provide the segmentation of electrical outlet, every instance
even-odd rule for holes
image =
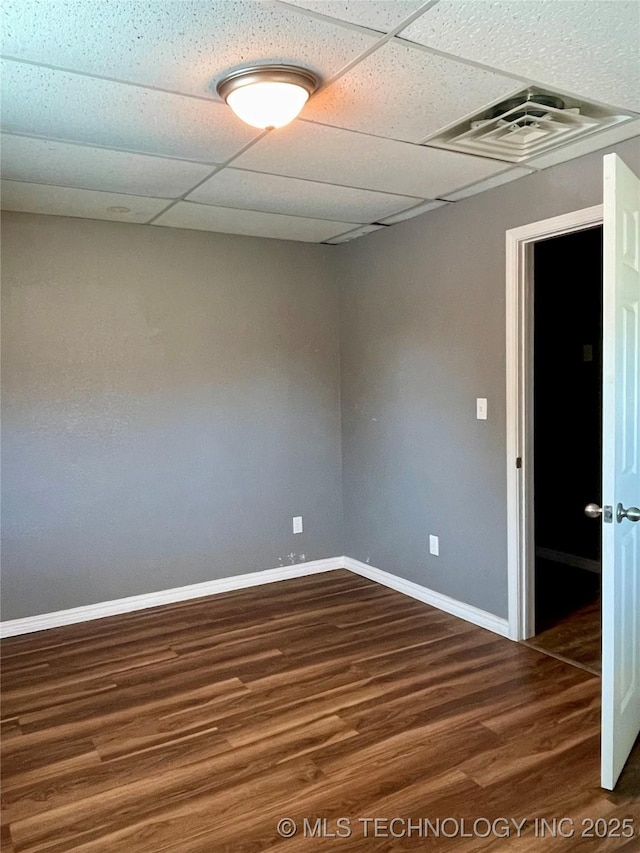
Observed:
[[[297,517],[293,517],[293,534],[299,534],[303,532],[303,520],[301,515]]]
[[[429,546],[430,554],[437,556],[439,556],[439,537],[434,535],[429,535]]]
[[[480,420],[487,420],[487,398],[477,398],[477,412],[476,417]]]

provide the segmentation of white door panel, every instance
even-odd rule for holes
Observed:
[[[604,788],[613,789],[640,729],[640,523],[618,514],[616,510],[640,507],[640,181],[616,154],[604,156],[604,269],[603,304],[603,507],[612,511],[603,513],[602,536],[602,718],[601,783]]]

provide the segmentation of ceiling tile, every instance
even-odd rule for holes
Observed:
[[[377,50],[311,100],[304,114],[305,119],[368,133],[417,143],[467,114],[481,110],[487,105],[522,89],[522,82],[427,53],[423,50],[392,41]]]
[[[430,148],[306,122],[299,121],[289,127],[272,132],[234,161],[235,167],[393,193],[433,198],[505,170],[505,165],[492,160]]]
[[[182,93],[202,96],[212,94],[211,83],[229,69],[260,61],[302,64],[326,79],[374,43],[375,36],[303,15],[279,5],[251,0],[154,0],[150,3],[128,0],[60,0],[42,3],[36,0],[3,0],[4,54],[17,59],[24,59]]]
[[[640,4],[623,0],[575,0],[568,2],[553,0],[529,0],[525,2],[480,2],[476,0],[441,0],[435,6],[401,32],[402,37],[442,51],[489,65],[505,72],[518,74],[539,83],[630,109],[640,110],[640,65],[638,61],[638,33],[640,21]]]
[[[543,156],[539,157],[527,162],[527,164],[538,169],[543,169],[587,154],[629,139],[637,138],[640,143],[640,120],[635,120],[603,132],[595,134],[573,144],[564,146]]]
[[[66,187],[59,187],[3,180],[1,200],[3,209],[24,212],[138,223],[144,223],[167,206],[169,200],[147,198]],[[117,210],[112,208],[128,208],[128,210]]]
[[[220,103],[165,93],[10,61],[3,61],[0,66],[2,81],[2,125],[5,130],[155,154],[219,163],[228,159],[260,134],[238,120],[225,105]]]
[[[347,221],[355,223],[370,222],[415,204],[418,199],[405,196],[393,195],[310,181],[230,168],[226,168],[213,176],[188,196],[187,200],[216,205],[324,219]]]
[[[321,242],[353,228],[353,223],[339,222],[243,210],[184,202],[179,202],[160,217],[154,224],[163,226],[237,234],[309,242]]]
[[[9,180],[69,186],[142,196],[165,198],[177,198],[211,173],[212,166],[124,152],[3,134],[1,152],[2,176]]]
[[[486,190],[494,188],[530,174],[534,171],[526,168],[511,168],[497,175],[471,185],[452,193],[444,194],[444,198],[449,201],[458,201]]]
[[[425,5],[425,0],[368,0],[364,2],[360,0],[288,0],[289,4],[347,22],[366,27],[381,32],[388,32],[396,27],[421,7]]]

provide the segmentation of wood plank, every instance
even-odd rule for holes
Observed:
[[[599,596],[596,600],[563,617],[554,624],[525,642],[530,646],[586,669],[594,674],[601,674],[601,604]]]
[[[357,576],[338,571],[5,640],[4,644],[6,699],[2,746],[3,793],[2,846],[10,853],[102,853],[116,849],[134,853],[243,853],[341,849],[347,851],[452,850],[452,839],[375,837],[281,839],[276,829],[279,818],[351,818],[356,829],[358,817],[512,817],[633,818],[640,835],[639,749],[614,793],[598,788],[599,679],[588,672],[492,634]],[[639,838],[592,841],[559,838],[548,849],[636,852]],[[490,853],[506,849],[504,838],[456,838],[455,853]],[[536,853],[541,842],[530,833],[507,841],[514,853]]]

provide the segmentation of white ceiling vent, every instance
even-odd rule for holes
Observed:
[[[631,120],[633,115],[618,114],[596,105],[537,89],[528,89],[480,114],[456,125],[428,140],[424,144],[516,163],[522,162],[603,129]]]

